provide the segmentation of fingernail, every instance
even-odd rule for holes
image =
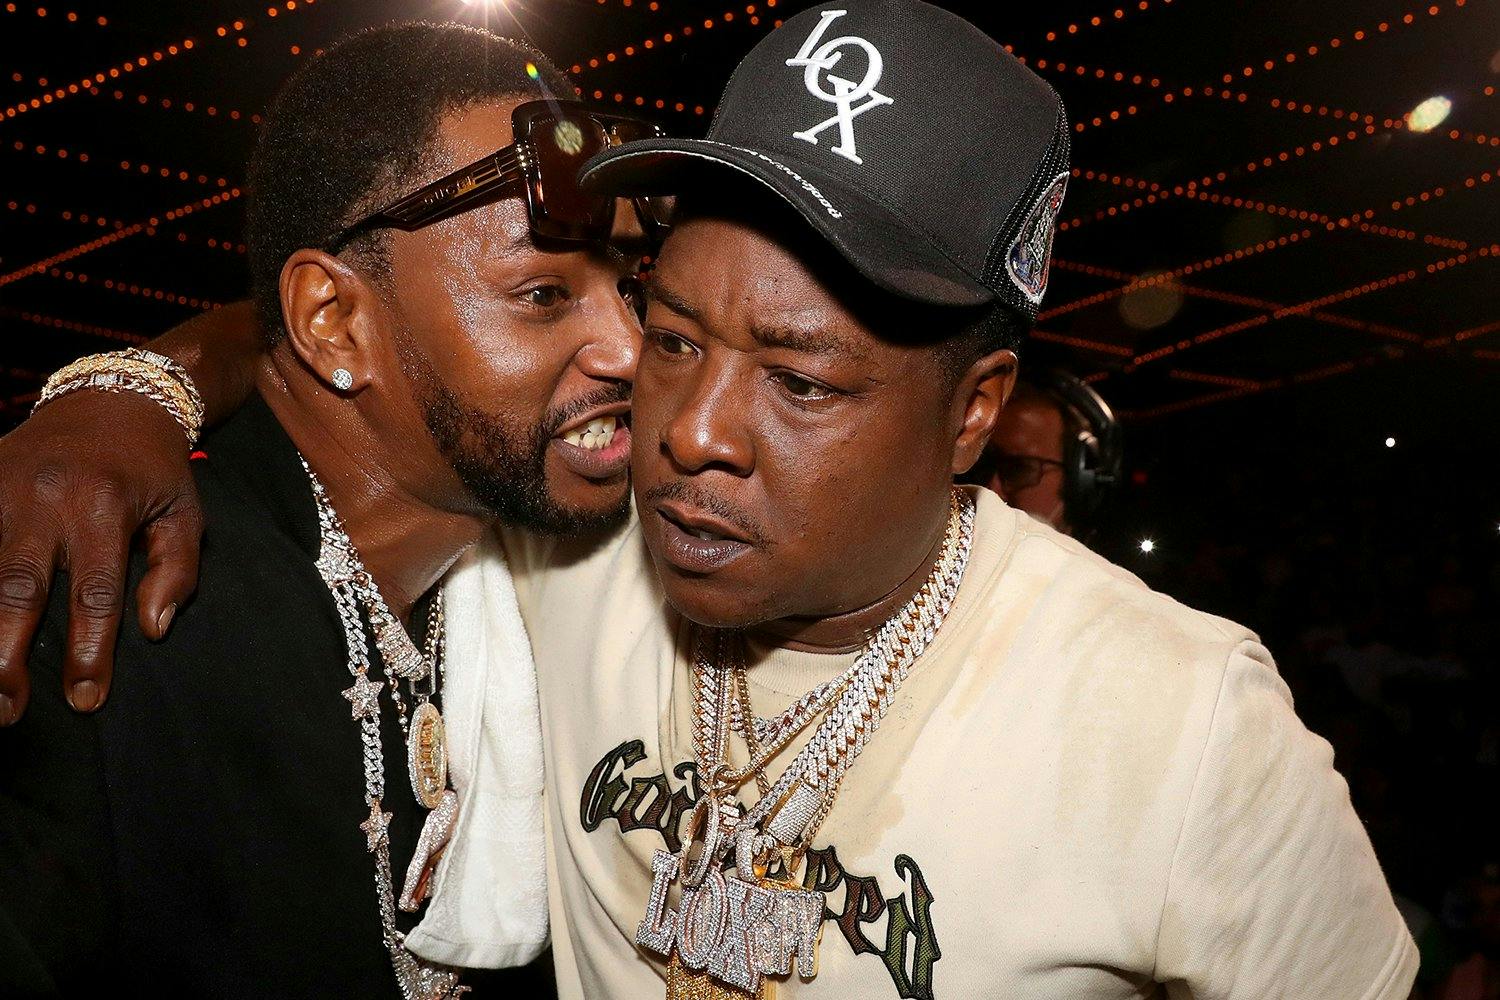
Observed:
[[[177,604],[174,602],[168,605],[159,615],[156,623],[159,638],[164,638],[178,608]]]
[[[96,708],[99,702],[100,693],[98,685],[93,680],[84,680],[74,684],[71,689],[69,701],[74,709],[81,712],[89,712]]]
[[[0,726],[9,726],[16,721],[14,701],[9,697],[4,695],[0,695]]]

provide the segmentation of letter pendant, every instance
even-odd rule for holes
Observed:
[[[816,952],[821,932],[824,904],[823,894],[790,883],[745,881],[734,874],[711,869],[696,889],[683,888],[680,909],[674,912],[667,905],[667,893],[680,872],[680,858],[658,850],[652,860],[653,882],[646,910],[635,938],[639,947],[668,957],[668,1000],[766,1000],[774,994],[774,985],[765,977],[790,975],[794,967],[803,978],[816,975]]]
[[[408,742],[408,767],[414,797],[424,808],[433,809],[440,803],[447,786],[447,765],[445,724],[437,708],[430,702],[425,701],[417,705],[411,718]]]

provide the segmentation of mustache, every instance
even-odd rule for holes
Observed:
[[[677,479],[652,487],[645,491],[643,498],[645,506],[653,507],[663,500],[676,500],[691,504],[716,516],[738,528],[753,544],[764,544],[765,537],[752,520],[745,515],[737,508],[722,498],[687,480]]]
[[[632,383],[622,382],[601,388],[553,409],[548,411],[543,421],[540,439],[544,441],[551,438],[566,424],[583,414],[598,407],[624,402],[629,403],[632,398]]]

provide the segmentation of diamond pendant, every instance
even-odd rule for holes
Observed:
[[[447,785],[447,765],[445,724],[437,708],[430,702],[422,702],[414,710],[409,728],[408,749],[408,764],[410,781],[415,798],[424,808],[433,809],[440,803]]]
[[[669,998],[677,996],[723,999],[767,996],[767,976],[788,976],[795,969],[803,979],[816,976],[816,954],[821,934],[825,903],[823,894],[790,883],[742,880],[736,873],[710,870],[696,888],[682,887],[680,908],[676,912],[667,907],[668,888],[678,879],[681,857],[659,850],[652,856],[653,883],[646,910],[635,937],[639,947],[669,957]],[[676,981],[683,993],[673,993],[670,962],[680,966]]]

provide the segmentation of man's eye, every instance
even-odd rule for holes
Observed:
[[[529,305],[543,309],[551,309],[563,304],[571,297],[567,288],[557,285],[541,285],[525,290],[522,294],[522,299]]]
[[[659,349],[664,353],[670,355],[685,355],[693,352],[693,345],[677,335],[662,331],[654,331],[652,337]]]
[[[773,377],[788,394],[799,400],[819,400],[827,398],[834,394],[825,386],[790,372],[775,372]]]

